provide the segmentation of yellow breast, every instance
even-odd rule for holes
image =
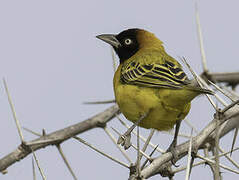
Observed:
[[[114,77],[114,90],[116,101],[121,111],[127,119],[133,122],[137,122],[141,115],[147,114],[146,118],[141,121],[140,126],[146,128],[153,128],[159,130],[167,130],[172,129],[177,120],[183,120],[188,113],[190,109],[190,101],[185,96],[181,96],[185,90],[174,90],[142,87],[133,85],[125,84],[120,83],[120,77],[121,69],[122,65],[119,65]]]

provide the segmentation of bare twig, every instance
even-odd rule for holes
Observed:
[[[187,166],[183,166],[185,167],[181,167],[174,170],[173,173],[176,173],[186,170]],[[203,160],[203,161],[198,162],[194,164],[193,163],[193,167],[206,163],[208,161]],[[223,153],[219,155],[219,157],[226,156],[231,153],[230,152],[230,151],[226,152],[223,152]],[[208,158],[212,160],[215,159],[215,156],[213,156],[209,158],[208,156]],[[233,151],[239,150],[239,146],[237,149],[236,147]]]
[[[65,156],[60,145],[61,144],[57,144],[56,146],[63,160],[71,174],[74,180],[75,179],[76,180],[77,179],[71,167],[70,166],[70,165]],[[42,135],[38,133],[31,130],[27,128],[22,127],[24,128],[23,129],[35,135],[40,137]]]
[[[49,140],[49,142],[47,143],[32,145],[31,148],[34,151],[45,147],[51,145],[56,145],[71,138],[76,135],[97,127],[104,127],[106,123],[112,119],[115,115],[119,113],[119,109],[117,105],[112,106],[106,110],[84,121],[71,126],[65,128],[54,132],[36,139],[28,143],[30,144],[36,142]],[[20,145],[18,148],[4,157],[0,159],[0,172],[4,171],[8,167],[24,158],[31,153],[31,150],[30,150],[23,145]]]
[[[148,178],[154,175],[158,172],[161,172],[165,166],[170,166],[172,165],[171,161],[173,157],[171,153],[166,153],[158,157],[149,165],[142,170],[141,174],[143,178]],[[196,136],[193,139],[193,149],[203,148],[205,143],[210,142],[215,140],[216,119],[214,119]],[[186,142],[175,147],[175,152],[177,152],[177,157],[175,158],[174,156],[174,161],[176,161],[180,159],[186,155],[189,147],[189,141]],[[227,117],[232,115],[229,115],[238,111],[234,106],[233,108],[226,112],[225,114],[225,118],[224,118],[219,122],[221,127],[226,120],[229,124],[236,122],[234,121],[238,122],[239,116],[233,116],[229,121]],[[227,133],[232,129],[236,127],[229,126],[224,127],[222,131],[220,131],[220,137],[221,137]]]
[[[207,73],[205,74],[207,79],[212,80],[210,81],[221,83],[221,82],[224,83],[228,83],[230,85],[235,85],[239,84],[239,72],[227,72],[223,73]]]

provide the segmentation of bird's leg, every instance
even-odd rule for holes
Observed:
[[[125,133],[118,138],[117,144],[122,144],[120,145],[124,146],[124,148],[125,150],[129,148],[131,145],[130,138],[131,140],[131,133],[136,126],[143,120],[141,119],[144,119],[148,113],[143,114],[145,115],[140,116],[139,120],[132,125]]]
[[[166,152],[171,152],[173,156],[173,157],[172,161],[171,161],[173,165],[177,167],[177,165],[175,165],[175,160],[173,160],[177,157],[176,156],[175,148],[177,144],[177,139],[181,123],[181,120],[177,120],[179,121],[176,121],[176,124],[174,137],[172,142]]]

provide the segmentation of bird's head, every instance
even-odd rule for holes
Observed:
[[[135,54],[140,50],[145,49],[143,48],[159,47],[163,48],[162,46],[162,42],[153,34],[147,31],[140,29],[130,29],[123,31],[118,34],[104,34],[96,36],[98,38],[104,41],[112,46],[119,57],[121,63],[128,59]]]

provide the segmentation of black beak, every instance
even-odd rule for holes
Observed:
[[[122,45],[120,43],[116,38],[116,35],[112,34],[104,34],[96,36],[97,38],[111,45],[116,48],[117,48]]]

